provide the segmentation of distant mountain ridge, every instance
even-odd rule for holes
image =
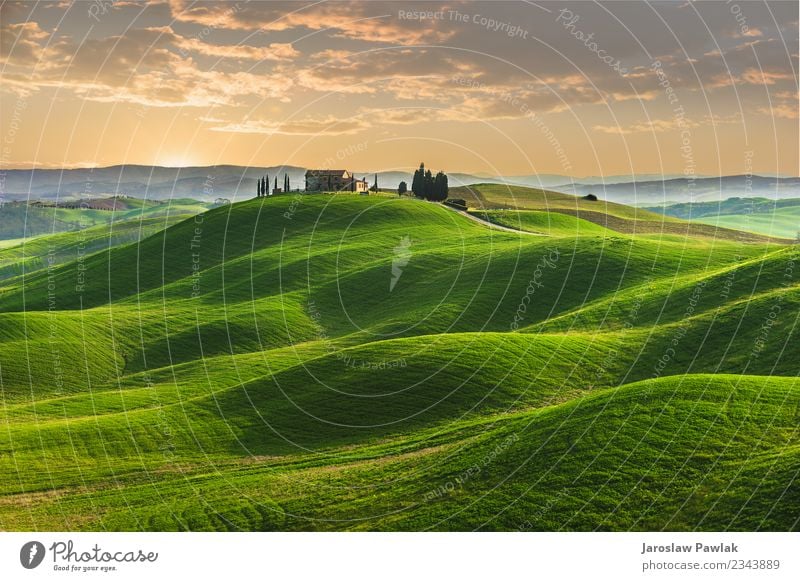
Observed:
[[[209,202],[219,197],[237,200],[255,197],[257,179],[269,175],[272,189],[276,175],[282,188],[284,172],[289,175],[291,190],[303,189],[306,168],[297,166],[250,167],[227,165],[179,168],[141,165],[117,165],[99,168],[57,169],[11,169],[2,171],[5,179],[0,182],[2,201],[72,199],[116,195],[120,194],[156,200],[188,197]],[[671,202],[708,201],[737,197],[800,198],[800,177],[735,176],[699,177],[692,181],[673,174],[647,174],[576,178],[558,174],[499,176],[490,177],[460,172],[448,172],[451,187],[483,183],[519,185],[547,189],[581,196],[592,193],[603,199],[629,204],[659,205]],[[413,171],[377,171],[378,184],[380,188],[395,189],[401,181],[411,182]],[[354,174],[373,182],[376,172],[354,170]]]
[[[220,197],[244,199],[255,196],[256,181],[268,173],[271,183],[279,172],[281,188],[284,172],[288,173],[293,187],[301,187],[305,169],[293,166],[262,168],[256,168],[227,165],[176,168],[156,166],[132,165],[118,165],[103,168],[6,170],[5,188],[0,193],[9,201],[28,199],[91,198],[102,196],[122,195],[159,200],[175,198],[191,198],[207,201]]]
[[[754,198],[783,199],[800,197],[800,177],[767,177],[755,175],[727,176],[698,178],[693,180],[682,178],[621,183],[577,184],[567,184],[551,187],[556,191],[578,195],[593,193],[601,198],[634,205],[654,205],[676,203],[721,201],[732,197],[745,198]]]
[[[663,206],[648,207],[643,209],[682,219],[689,219],[722,215],[771,214],[777,209],[800,207],[800,198],[788,198],[777,200],[756,197],[750,198],[740,198],[734,197],[723,201],[713,202],[682,203]]]

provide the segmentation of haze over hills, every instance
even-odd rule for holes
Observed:
[[[3,194],[7,200],[89,198],[105,195],[125,195],[156,200],[190,197],[204,201],[212,201],[217,197],[235,197],[238,192],[240,197],[254,197],[256,180],[260,178],[268,171],[273,179],[280,168],[283,180],[283,171],[287,171],[295,184],[301,186],[304,169],[293,167],[252,168],[226,165],[202,167],[169,167],[138,165],[119,165],[102,168],[6,170]]]
[[[794,198],[800,197],[800,177],[766,177],[755,175],[727,176],[698,178],[693,180],[682,177],[671,179],[629,182],[623,183],[569,184],[564,184],[551,188],[559,191],[581,195],[592,193],[603,198],[627,204],[650,205],[704,201],[718,201],[733,197],[762,197],[771,199]]]
[[[644,208],[664,215],[723,227],[734,228],[738,230],[800,240],[800,198],[770,199],[754,197],[750,198],[733,197],[723,201],[686,203]]]
[[[273,187],[276,176],[281,187],[284,173],[289,174],[291,190],[304,189],[305,168],[294,166],[276,166],[265,168],[250,168],[227,165],[204,167],[171,168],[155,166],[124,165],[102,168],[55,170],[9,170],[2,175],[0,203],[0,240],[5,240],[80,229],[114,220],[168,214],[172,216],[203,211],[193,199],[208,206],[219,199],[237,201],[254,197],[257,180],[267,174]],[[565,193],[576,199],[590,193],[609,203],[615,202],[658,209],[676,200],[694,200],[693,208],[699,211],[701,201],[710,200],[703,205],[702,215],[673,214],[681,205],[662,210],[665,214],[755,233],[795,239],[795,210],[782,207],[794,197],[800,197],[800,178],[770,178],[758,176],[734,176],[696,179],[691,185],[686,179],[649,180],[651,173],[636,177],[647,181],[608,183],[612,179],[632,179],[632,176],[612,176],[603,184],[592,183],[595,178],[583,178],[584,183],[562,183],[569,177],[559,175],[491,177],[466,173],[450,173],[451,198],[466,197],[472,207],[495,209],[525,207],[524,200],[515,200],[513,193],[520,184],[542,191]],[[411,182],[411,174],[401,171],[377,172],[378,186],[391,191],[402,181]],[[745,200],[754,200],[747,212],[759,211],[759,215],[744,220],[729,208],[749,206]],[[72,207],[77,200],[91,204],[92,213],[79,212]],[[491,199],[480,199],[481,186],[494,186]],[[377,174],[368,172],[354,172],[356,176],[366,178],[371,185]],[[145,208],[127,208],[136,200],[144,200]],[[732,203],[719,204],[720,196],[731,198]],[[113,205],[102,200],[118,195]],[[783,202],[770,207],[777,197]],[[715,214],[724,215],[718,222]],[[113,207],[115,212],[102,212]]]
[[[167,200],[154,200],[123,196],[82,199],[80,203],[69,198],[59,199],[57,204],[50,200],[27,202],[13,202],[0,204],[0,241],[36,237],[45,234],[85,230],[104,225],[108,229],[120,229],[118,225],[128,221],[139,221],[153,219],[153,226],[160,220],[164,227],[180,218],[184,218],[204,211],[213,205],[188,198],[174,198]]]
[[[190,197],[204,201],[212,201],[218,197],[240,200],[253,198],[257,180],[267,174],[273,186],[276,175],[282,188],[284,172],[289,175],[292,189],[303,189],[306,168],[293,166],[248,167],[227,165],[177,168],[140,165],[119,165],[103,168],[61,169],[13,169],[4,171],[4,181],[0,186],[0,194],[6,201],[40,199],[69,199],[121,194],[157,200]],[[623,203],[655,205],[665,203],[724,199],[732,196],[778,198],[800,197],[800,178],[749,176],[699,177],[691,183],[682,176],[650,174],[579,178],[555,174],[500,176],[490,176],[447,171],[451,186],[491,183],[527,186],[580,195],[592,193],[604,199]],[[406,171],[377,171],[378,184],[381,188],[396,189],[401,180],[410,183],[414,167]],[[377,173],[373,171],[353,170],[356,176],[365,178],[372,184]],[[351,169],[342,161],[342,169]]]

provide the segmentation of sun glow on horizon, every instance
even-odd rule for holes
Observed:
[[[659,4],[657,19],[645,3],[621,3],[618,16],[595,3],[570,8],[582,28],[541,6],[522,3],[484,3],[495,23],[513,23],[527,38],[469,20],[418,19],[380,3],[315,3],[243,2],[233,12],[227,2],[175,3],[106,2],[102,19],[87,18],[85,3],[3,2],[1,6],[0,90],[1,166],[64,168],[128,164],[173,167],[225,165],[318,167],[330,159],[349,168],[388,168],[428,161],[446,169],[493,175],[554,174],[576,176],[654,174],[683,175],[800,174],[796,62],[798,8],[790,2],[769,2],[769,10],[750,10],[744,31],[725,3]],[[441,10],[441,2],[417,3],[419,12]],[[576,38],[591,28],[592,42]]]
[[[200,161],[189,152],[182,153],[175,153],[158,155],[156,165],[163,167],[173,168],[194,167],[209,165]]]

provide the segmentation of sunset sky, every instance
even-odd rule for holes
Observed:
[[[477,3],[218,2],[99,1],[91,2],[2,3],[0,42],[1,168],[102,166],[123,163],[171,165],[316,166],[334,165],[359,171],[409,169],[424,160],[430,168],[498,175],[553,174],[605,176],[636,173],[696,174],[798,174],[798,8],[795,2]]]

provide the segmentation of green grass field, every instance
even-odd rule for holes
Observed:
[[[790,239],[795,238],[800,234],[800,206],[777,208],[769,214],[736,214],[697,218],[695,221],[717,226],[736,229]]]
[[[610,203],[574,214],[535,207],[543,192],[517,187],[512,196],[529,199],[530,209],[477,212],[484,219],[541,236],[495,230],[439,205],[406,198],[323,194],[261,198],[226,206],[150,231],[129,226],[130,242],[99,229],[95,251],[73,260],[76,232],[26,242],[32,267],[15,273],[20,247],[0,249],[0,387],[0,530],[796,530],[800,513],[800,384],[797,351],[800,310],[800,247],[771,239],[688,230],[685,222]],[[671,224],[663,233],[616,230],[614,219]],[[613,217],[604,224],[584,218],[589,211]],[[47,255],[56,247],[64,259],[48,266]],[[569,210],[569,200],[558,198],[552,210]]]
[[[165,215],[160,217],[136,218],[103,223],[80,230],[0,242],[0,280],[10,278],[83,258],[102,250],[125,244],[135,243],[171,225],[186,219],[192,214],[181,213],[174,215]]]
[[[719,202],[703,202],[674,204],[659,208],[649,209],[671,216],[705,224],[775,237],[796,240],[800,232],[800,198],[791,198],[778,200],[763,198],[739,198],[735,197]]]
[[[707,238],[731,240],[748,243],[785,242],[795,238],[795,234],[788,235],[783,229],[767,230],[752,227],[743,229],[735,222],[730,223],[711,221],[706,218],[690,221],[644,209],[601,200],[592,201],[580,197],[544,190],[495,184],[479,184],[455,188],[451,192],[451,197],[464,199],[473,212],[481,213],[491,221],[518,229],[539,232],[554,228],[556,232],[580,234],[576,229],[580,223],[582,231],[588,231],[586,221],[615,232],[664,239],[671,236],[676,240],[691,238]],[[556,222],[555,214],[563,214],[577,220]],[[546,226],[538,219],[537,214],[547,218]]]
[[[615,232],[605,227],[590,221],[572,215],[542,210],[473,210],[472,214],[483,220],[514,229],[543,235],[564,237],[575,236],[613,236]]]
[[[70,207],[40,206],[31,204],[13,203],[0,205],[0,249],[4,248],[3,241],[21,239],[65,232],[73,232],[116,222],[154,218],[162,218],[172,222],[177,217],[185,217],[206,211],[211,205],[191,199],[178,199],[163,201],[152,201],[133,198],[126,198],[115,203],[113,198],[99,200],[91,200],[87,203],[107,206],[114,209],[97,209],[90,207]],[[77,200],[73,205],[79,206]]]

